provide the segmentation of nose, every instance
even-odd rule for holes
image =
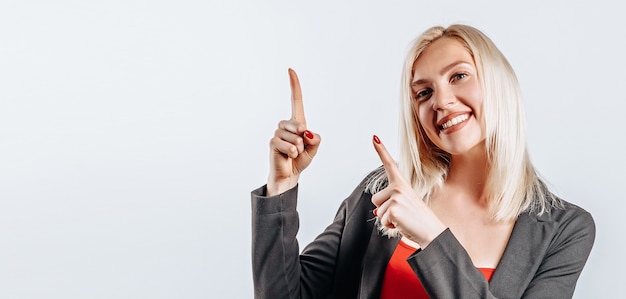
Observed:
[[[434,97],[433,110],[437,111],[444,110],[448,107],[454,104],[457,100],[455,95],[450,88],[441,87],[437,89],[437,90],[433,95]]]

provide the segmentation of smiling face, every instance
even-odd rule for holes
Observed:
[[[452,155],[462,155],[474,150],[480,150],[484,153],[485,129],[483,110],[483,95],[474,60],[466,48],[454,38],[443,37],[436,40],[425,49],[414,63],[412,84],[413,98],[413,106],[420,124],[428,137],[436,146]]]

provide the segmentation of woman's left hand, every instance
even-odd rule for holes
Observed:
[[[431,241],[444,231],[446,227],[430,208],[426,204],[421,198],[418,198],[411,185],[406,182],[402,176],[395,162],[377,136],[374,136],[373,141],[374,146],[382,162],[388,177],[389,183],[387,187],[372,196],[372,202],[377,207],[374,211],[375,215],[380,218],[382,225],[389,228],[397,228],[403,236],[419,244],[422,249],[426,248]]]

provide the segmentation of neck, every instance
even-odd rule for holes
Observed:
[[[445,185],[451,187],[457,190],[462,190],[473,197],[479,199],[484,199],[483,193],[484,193],[489,173],[489,165],[486,152],[483,146],[478,146],[464,155],[452,155]]]

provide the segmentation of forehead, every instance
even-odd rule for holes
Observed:
[[[415,61],[413,65],[414,74],[413,72],[414,79],[426,78],[439,73],[449,65],[459,62],[465,62],[470,64],[475,67],[473,59],[471,55],[461,42],[453,38],[445,37],[441,37],[433,42],[423,50],[419,57]]]

